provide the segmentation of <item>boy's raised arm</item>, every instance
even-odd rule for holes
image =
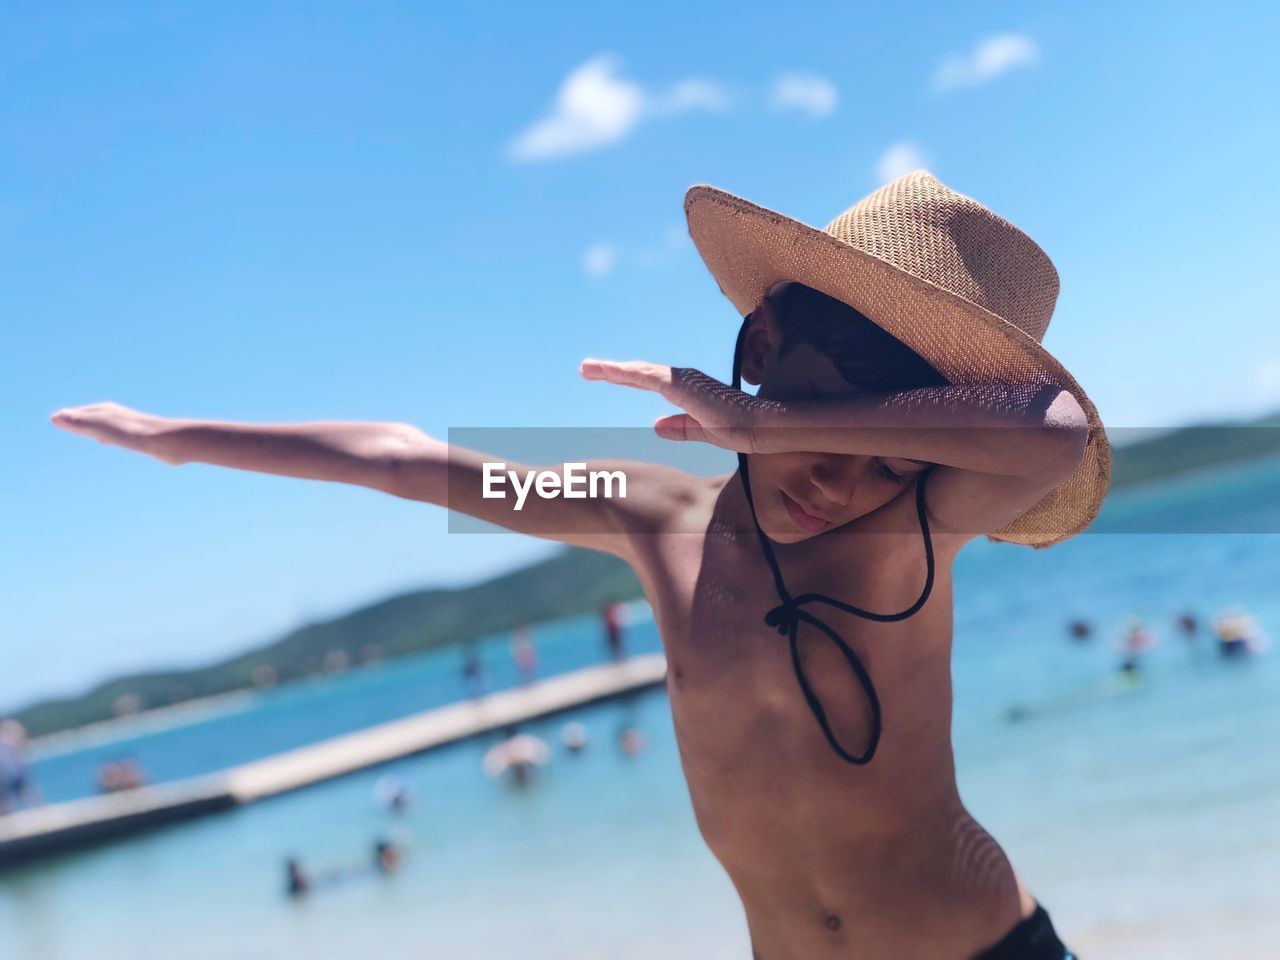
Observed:
[[[145,454],[170,464],[201,463],[257,472],[365,486],[403,498],[442,505],[514,531],[616,553],[624,551],[626,540],[616,501],[607,497],[545,498],[529,487],[518,511],[509,473],[500,482],[490,480],[490,491],[502,490],[504,497],[485,497],[485,463],[500,460],[446,445],[408,424],[340,421],[291,424],[259,424],[164,418],[108,402],[58,411],[51,419],[57,427]],[[524,477],[531,469],[515,463],[504,465]],[[593,469],[614,471],[625,465],[593,463]],[[564,474],[564,466],[538,472]]]
[[[683,409],[682,413],[661,418],[654,427],[666,439],[704,442],[746,453],[825,452],[912,460],[936,466],[929,484],[929,510],[937,528],[970,538],[999,528],[1039,501],[1046,493],[1069,478],[1080,461],[1088,433],[1087,419],[1075,396],[1060,387],[1001,384],[946,385],[889,394],[866,394],[841,400],[775,401],[752,396],[695,370],[636,361],[622,362],[591,360],[582,365],[585,377],[655,392]]]

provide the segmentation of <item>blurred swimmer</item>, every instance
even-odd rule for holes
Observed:
[[[589,740],[587,730],[582,723],[574,721],[565,724],[561,730],[560,735],[563,745],[572,753],[576,754],[581,752],[587,747]]]
[[[483,764],[486,774],[493,779],[508,777],[511,783],[519,788],[527,786],[532,782],[537,768],[546,765],[550,759],[550,748],[543,739],[532,735],[519,733],[517,728],[510,727],[505,739],[491,748],[485,755]]]

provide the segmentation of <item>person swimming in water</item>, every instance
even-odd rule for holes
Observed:
[[[292,898],[297,898],[309,892],[312,886],[311,878],[296,858],[290,857],[285,861],[286,877],[286,894]]]
[[[1178,631],[1184,639],[1189,643],[1193,643],[1197,638],[1199,631],[1199,621],[1195,614],[1190,611],[1184,611],[1178,615],[1175,622]]]
[[[398,872],[403,864],[403,851],[399,846],[387,839],[381,839],[375,842],[373,854],[374,871],[384,875]]]
[[[578,721],[570,721],[561,728],[560,735],[561,742],[570,753],[576,755],[582,753],[589,744],[589,736],[585,725]]]
[[[1093,627],[1087,620],[1076,618],[1070,621],[1068,625],[1068,634],[1072,641],[1079,643],[1084,643],[1091,639],[1093,634]]]
[[[1138,679],[1143,661],[1156,645],[1155,633],[1138,617],[1130,617],[1120,640],[1121,660],[1119,669],[1124,676],[1132,681]]]
[[[506,778],[512,786],[522,789],[533,785],[538,769],[550,762],[550,747],[539,737],[521,732],[518,726],[512,725],[506,728],[503,739],[488,750],[483,760],[483,766],[486,773],[492,779]]]
[[[1235,659],[1262,652],[1267,644],[1266,638],[1256,621],[1240,607],[1233,607],[1217,617],[1213,623],[1213,630],[1220,655],[1226,658]]]

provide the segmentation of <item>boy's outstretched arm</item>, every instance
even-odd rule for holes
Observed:
[[[531,492],[517,512],[510,487],[505,498],[484,498],[484,463],[501,459],[450,446],[405,423],[319,422],[292,424],[257,424],[164,418],[108,402],[58,411],[51,419],[56,426],[110,444],[143,453],[170,464],[203,463],[250,471],[363,486],[407,499],[437,504],[522,533],[620,554],[625,551],[628,520],[623,511],[643,511],[647,491],[655,488],[652,466],[640,464],[592,463],[591,469],[624,470],[635,477],[627,493],[632,502],[606,498],[542,499]],[[531,468],[509,463],[507,469],[525,471]],[[563,466],[546,469],[562,473]]]

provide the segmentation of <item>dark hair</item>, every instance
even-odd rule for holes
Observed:
[[[847,382],[872,392],[895,392],[924,387],[945,385],[947,381],[933,366],[858,310],[817,290],[792,281],[769,297],[777,315],[782,333],[779,355],[784,356],[798,344],[808,344],[832,361]]]

